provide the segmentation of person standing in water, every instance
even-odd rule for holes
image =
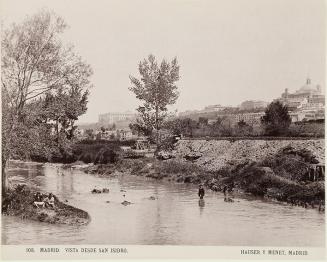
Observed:
[[[200,199],[204,199],[203,198],[205,194],[205,191],[202,184],[199,186],[198,197],[199,195]]]

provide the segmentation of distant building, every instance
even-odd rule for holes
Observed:
[[[281,102],[285,105],[289,107],[290,110],[294,110],[305,107],[307,108],[311,105],[317,107],[318,104],[321,104],[321,107],[324,107],[325,103],[325,96],[322,92],[321,86],[317,85],[315,86],[311,84],[311,80],[308,78],[305,84],[300,89],[293,93],[290,93],[288,89],[286,88],[284,93],[282,93],[280,98],[276,100]]]
[[[289,113],[293,122],[305,121],[316,120],[321,120],[325,119],[325,111],[323,110],[305,110],[307,111],[302,110],[300,111],[290,111]]]
[[[218,112],[228,108],[230,108],[231,107],[222,106],[219,104],[215,105],[211,105],[207,106],[203,109],[199,110],[189,110],[182,112],[181,112],[177,115],[180,117],[191,116],[189,115],[200,114],[207,113]]]
[[[241,121],[243,121],[252,126],[259,125],[261,124],[261,117],[266,113],[262,112],[250,112],[246,113],[236,113],[220,114],[216,117],[228,119],[232,125],[234,125]],[[209,119],[207,123],[211,125],[218,121],[215,119]]]
[[[131,112],[125,112],[121,113],[117,112],[110,112],[112,113],[100,114],[99,117],[99,123],[102,125],[106,125],[111,124],[122,121],[131,121],[135,119],[136,115],[135,113]]]
[[[242,110],[251,110],[259,108],[263,108],[267,107],[268,103],[268,102],[252,100],[250,100],[242,102],[240,106],[238,107]]]
[[[295,93],[290,93],[287,88],[277,100],[281,102],[289,108],[289,113],[292,119],[292,122],[304,121],[315,120],[320,120],[325,118],[325,96],[322,91],[321,87],[318,85],[315,86],[311,84],[311,80],[308,78],[305,84],[299,89]]]
[[[210,105],[206,107],[202,110],[200,110],[201,113],[210,112],[215,112],[224,110],[227,107],[223,106],[222,106],[219,104],[215,105]]]
[[[264,112],[259,112],[257,113],[253,113],[235,114],[234,117],[234,121],[238,122],[243,121],[250,125],[260,125],[262,116],[266,115],[265,114]]]
[[[94,131],[94,136],[99,140],[127,140],[136,139],[137,137],[135,134],[134,136],[130,130],[118,129],[116,130],[107,130],[101,131],[103,130],[98,130]]]

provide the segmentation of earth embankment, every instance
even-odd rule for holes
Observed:
[[[223,140],[212,140],[208,141],[204,140],[181,140],[176,145],[174,153],[177,159],[183,160],[187,161],[187,156],[197,158],[193,162],[209,171],[215,171],[219,170],[223,167],[243,163],[245,160],[258,162],[263,160],[268,157],[274,157],[281,149],[291,147],[297,151],[306,150],[310,151],[318,163],[324,164],[325,154],[324,150],[325,146],[324,139],[313,139],[311,140],[239,140],[235,141]]]

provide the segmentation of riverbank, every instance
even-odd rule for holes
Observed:
[[[325,189],[324,176],[324,140],[318,140],[294,141],[237,141],[235,145],[229,141],[216,141],[212,142],[198,141],[180,141],[172,154],[174,158],[164,161],[151,158],[135,159],[122,159],[114,164],[85,166],[80,168],[90,174],[97,174],[101,176],[111,176],[120,173],[149,177],[155,179],[162,179],[179,183],[203,184],[208,188],[214,191],[221,191],[225,188],[231,195],[236,193],[247,194],[289,203],[307,208],[317,208],[321,211],[324,210]]]
[[[54,224],[81,225],[87,225],[90,221],[90,217],[87,212],[66,204],[62,202],[55,196],[55,206],[52,208],[41,207],[37,208],[37,207],[33,205],[34,197],[36,192],[28,188],[24,185],[17,185],[13,188],[9,189],[5,197],[2,202],[2,212],[4,215],[15,216],[19,217],[23,219],[28,219],[36,221],[49,223]]]

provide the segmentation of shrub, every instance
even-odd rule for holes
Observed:
[[[118,158],[117,153],[116,154],[113,150],[106,148],[102,148],[96,156],[94,162],[94,164],[104,164],[113,163],[117,162]]]
[[[82,161],[85,163],[103,164],[114,163],[118,161],[118,154],[120,151],[120,141],[106,141],[98,140],[100,141],[89,140],[91,141],[85,140],[87,141],[82,141],[78,143],[73,146],[73,158],[72,156],[73,161],[78,161],[76,160]]]
[[[192,163],[186,163],[173,160],[167,160],[169,161],[160,162],[159,166],[158,167],[162,173],[163,172],[173,174],[183,173],[184,174],[191,174],[195,172],[196,173],[202,173],[203,171],[200,167]]]

